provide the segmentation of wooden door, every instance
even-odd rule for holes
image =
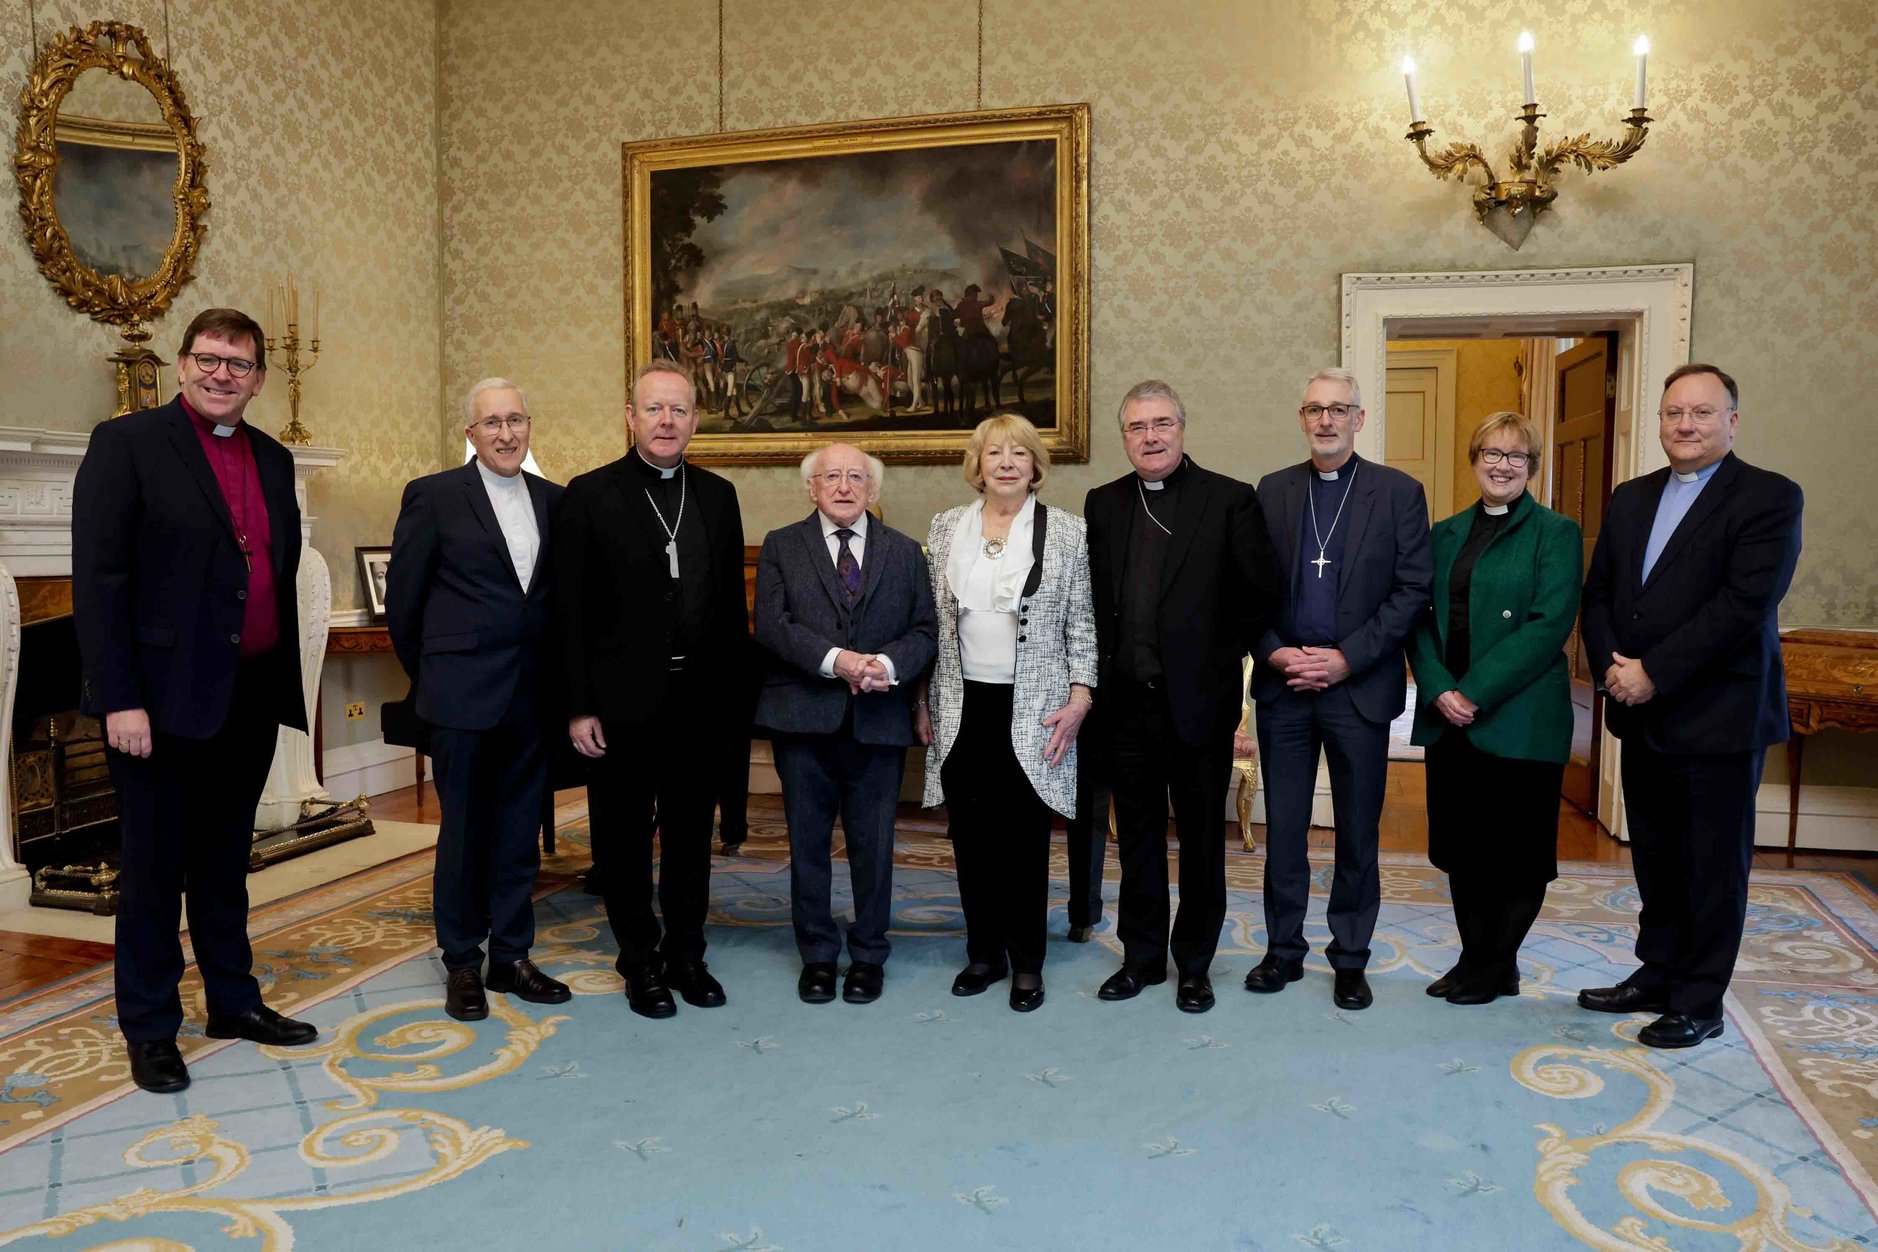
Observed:
[[[1399,349],[1392,345],[1388,355],[1384,441],[1385,463],[1410,475],[1423,485],[1431,520],[1439,520],[1452,512],[1453,443],[1455,435],[1456,352],[1452,349]]]
[[[1608,335],[1584,340],[1556,358],[1556,420],[1549,452],[1552,508],[1578,522],[1584,534],[1584,556],[1587,569],[1610,494],[1611,464],[1615,415],[1616,353]],[[1576,624],[1567,645],[1572,663],[1572,695],[1576,722],[1571,760],[1567,766],[1562,794],[1574,805],[1595,817],[1602,711],[1593,694],[1594,676]]]

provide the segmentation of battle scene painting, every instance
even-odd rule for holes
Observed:
[[[1086,158],[1081,144],[1065,144],[1062,125],[979,142],[932,142],[934,132],[954,140],[943,119],[911,119],[906,147],[870,142],[842,151],[841,128],[708,137],[742,149],[734,161],[695,152],[678,164],[656,145],[628,145],[629,365],[657,357],[676,362],[696,384],[701,419],[692,454],[732,461],[777,461],[838,437],[895,460],[934,460],[954,457],[977,422],[998,409],[1023,413],[1065,460],[1087,455],[1083,386],[1085,263]],[[636,186],[643,189],[643,230],[635,233]],[[634,155],[648,158],[635,185]],[[766,143],[789,155],[767,156]]]

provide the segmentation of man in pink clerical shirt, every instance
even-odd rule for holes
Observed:
[[[116,790],[121,842],[120,905],[116,921],[116,1007],[135,1082],[154,1093],[180,1092],[190,1081],[175,1040],[184,1017],[178,989],[184,966],[179,930],[185,896],[192,947],[205,986],[207,1036],[281,1045],[308,1044],[316,1028],[281,1016],[262,1003],[247,935],[247,874],[255,813],[281,724],[306,730],[295,584],[301,541],[291,456],[278,442],[243,421],[244,410],[267,378],[263,328],[239,310],[220,308],[199,313],[184,332],[177,365],[179,393],[170,403],[98,425],[76,478],[73,521],[73,599],[82,666],[81,708],[103,720],[110,773]]]

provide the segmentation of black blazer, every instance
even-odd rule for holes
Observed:
[[[868,522],[859,595],[851,608],[839,584],[816,511],[803,521],[770,532],[761,548],[756,581],[756,640],[770,656],[755,723],[769,732],[789,734],[833,734],[852,708],[851,736],[859,743],[903,747],[912,745],[911,701],[916,682],[932,664],[936,653],[937,623],[927,562],[918,543],[871,517]],[[820,668],[830,647],[889,656],[898,683],[886,691],[853,695],[844,679],[821,677]]]
[[[1389,723],[1405,709],[1407,677],[1404,644],[1431,603],[1433,563],[1426,495],[1418,482],[1399,470],[1353,456],[1345,467],[1360,466],[1350,490],[1343,562],[1338,572],[1336,642],[1352,671],[1344,683],[1356,708],[1371,723]],[[1290,602],[1303,540],[1300,533],[1312,469],[1309,461],[1267,475],[1259,484],[1260,499],[1277,548],[1284,608],[1257,647],[1251,691],[1255,701],[1272,700],[1286,691],[1285,675],[1268,662],[1273,652],[1287,644],[1281,633],[1291,611]]]
[[[525,594],[475,460],[457,468],[413,480],[404,491],[386,578],[386,604],[389,632],[400,662],[413,682],[416,714],[429,724],[465,730],[484,730],[497,725],[524,680],[539,691],[543,643],[548,624],[552,562],[552,518],[564,488],[523,472],[541,540],[530,586]]]
[[[236,673],[248,572],[221,489],[180,398],[161,406],[102,423],[95,428],[75,479],[72,532],[74,616],[82,663],[81,709],[94,716],[139,707],[147,709],[154,730],[187,738],[208,738],[218,731],[227,717]],[[302,543],[292,457],[275,439],[246,424],[269,519],[280,641],[261,658],[264,708],[283,725],[306,730],[306,704],[301,678],[296,581]]]
[[[1582,633],[1599,692],[1614,651],[1640,661],[1657,690],[1653,698],[1635,707],[1607,700],[1604,714],[1612,733],[1668,754],[1691,755],[1756,750],[1787,739],[1790,729],[1776,612],[1793,576],[1801,547],[1802,489],[1784,476],[1748,464],[1729,453],[1664,546],[1647,582],[1641,579],[1643,555],[1670,469],[1664,468],[1616,487],[1608,504],[1584,589]]]
[[[553,605],[567,715],[633,723],[652,717],[664,695],[677,610],[665,548],[668,541],[629,453],[624,457],[573,479],[567,486],[555,522]],[[743,525],[735,487],[724,477],[688,462],[686,525],[702,523],[711,559],[709,604],[691,660],[701,674],[722,676],[725,696],[747,701],[740,686],[748,672],[749,622],[743,579]]]
[[[1257,491],[1249,484],[1205,469],[1186,459],[1170,544],[1163,567],[1157,628],[1170,708],[1181,740],[1196,746],[1230,734],[1242,716],[1243,658],[1268,627],[1278,606],[1278,571]],[[1131,517],[1139,505],[1138,477],[1133,472],[1089,491],[1084,504],[1097,635],[1099,689],[1112,690]]]

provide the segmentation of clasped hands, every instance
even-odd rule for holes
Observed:
[[[1633,706],[1648,702],[1656,693],[1655,685],[1645,671],[1640,660],[1613,652],[1613,662],[1605,673],[1605,687],[1610,697],[1624,704]]]
[[[836,676],[847,682],[853,695],[868,692],[885,692],[892,684],[884,659],[878,654],[864,654],[844,649],[837,654],[833,666]]]
[[[1294,690],[1322,691],[1348,678],[1352,670],[1341,651],[1333,647],[1286,647],[1279,648],[1271,654],[1270,663],[1287,675],[1287,686]]]

